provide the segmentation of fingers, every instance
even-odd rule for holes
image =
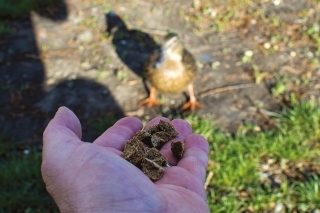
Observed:
[[[159,123],[161,119],[162,120],[166,122],[170,122],[170,120],[166,118],[162,117],[156,117],[154,118],[146,124],[147,125],[143,128],[146,130],[150,128],[150,127]]]
[[[201,136],[196,134],[190,134],[185,141],[185,151],[183,157],[179,162],[177,166],[185,169],[196,176],[197,177],[203,182],[205,181],[206,170],[208,161],[209,147],[207,140]]]
[[[203,186],[203,182],[200,180],[196,178],[187,171],[184,169],[178,166],[173,166],[175,167],[165,168],[165,174],[162,178],[154,183],[158,186],[170,186],[170,185],[182,187],[180,188],[190,190],[196,193],[201,196],[205,201],[206,199],[206,193]]]
[[[179,134],[171,141],[180,141],[185,142],[185,152],[182,159],[178,162],[177,158],[172,154],[171,147],[171,142],[167,143],[162,147],[160,151],[168,160],[170,164],[174,166],[176,165],[180,167],[185,169],[197,177],[202,181],[204,181],[206,168],[207,166],[209,148],[208,143],[201,135],[192,134],[192,129],[188,122],[184,120],[180,119],[176,119],[170,122],[167,118],[160,117],[156,117],[149,122],[144,129],[148,129],[150,126],[158,124],[160,120],[166,121],[171,123],[175,128]],[[105,147],[109,147],[117,150],[122,151],[126,141],[132,138],[135,133],[142,128],[142,124],[140,120],[136,118],[132,117],[128,117],[120,120],[113,126],[104,132],[94,143]]]
[[[205,178],[209,149],[208,143],[202,136],[195,134],[191,134],[186,137],[185,141],[185,150],[184,154],[182,158],[177,165],[169,168],[165,168],[165,175],[155,183],[162,187],[167,187],[171,185],[178,186],[182,189],[187,189],[192,191],[198,194],[206,201],[206,193],[204,189],[203,185]]]
[[[192,129],[189,123],[184,120],[180,119],[176,119],[170,122],[174,127],[179,134],[174,138],[170,141],[179,141],[184,142],[188,136],[192,133]],[[177,165],[178,160],[177,159],[172,153],[171,148],[171,142],[164,144],[160,151],[168,160],[171,165]]]
[[[169,119],[162,117],[157,117],[153,119],[146,125],[145,129],[147,130],[150,126],[158,124],[160,121],[161,120],[171,123],[179,134],[174,138],[170,141],[180,141],[184,142],[187,137],[192,133],[192,129],[189,123],[186,121],[182,119],[175,119],[171,121]],[[171,148],[171,142],[167,142],[169,143],[164,144],[160,151],[168,160],[171,165],[177,165],[178,160],[176,158],[172,153]]]
[[[142,128],[142,123],[138,118],[132,117],[125,117],[127,118],[123,118],[116,122],[113,126],[108,129],[99,137],[94,141],[94,143],[101,146],[106,147],[114,148],[114,149],[122,151],[124,147],[125,142],[133,137],[133,136],[136,132]]]

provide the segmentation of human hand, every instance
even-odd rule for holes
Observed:
[[[164,175],[160,180],[153,182],[136,167],[121,157],[125,142],[133,136],[136,132],[142,128],[142,123],[138,118],[128,117],[121,119],[108,129],[92,143],[81,142],[81,125],[74,113],[65,107],[61,107],[45,129],[43,139],[43,157],[41,169],[46,188],[55,201],[61,212],[110,212],[125,213],[129,212],[164,213],[204,213],[209,212],[204,187],[205,173],[207,165],[209,148],[207,141],[200,135],[193,134],[190,125],[182,119],[176,119],[170,122],[180,134],[173,140],[179,140],[185,142],[185,152],[182,159],[178,162],[170,151],[170,143],[165,144],[160,152],[167,157],[172,167],[166,168]],[[146,129],[152,125],[159,123],[160,119],[169,122],[168,118],[153,118],[146,126]]]

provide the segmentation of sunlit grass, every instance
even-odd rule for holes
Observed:
[[[269,158],[279,162],[284,161],[296,163],[308,161],[312,164],[319,166],[318,159],[320,155],[319,143],[320,135],[320,110],[318,105],[307,102],[293,104],[293,108],[287,108],[283,110],[283,115],[275,121],[279,127],[267,132],[252,133],[249,125],[247,131],[238,132],[235,136],[231,136],[220,131],[215,130],[214,125],[210,125],[208,121],[199,119],[198,117],[190,117],[189,120],[192,124],[194,130],[198,133],[203,135],[208,139],[211,148],[209,165],[208,170],[213,172],[213,177],[208,188],[208,201],[212,212],[241,212],[247,210],[258,212],[273,209],[278,203],[278,208],[282,207],[288,210],[311,211],[315,210],[316,206],[320,206],[320,199],[318,187],[320,183],[317,171],[315,171],[313,176],[306,177],[304,182],[297,180],[283,181],[279,187],[272,187],[267,183],[263,183],[258,176],[261,169],[262,159]]]

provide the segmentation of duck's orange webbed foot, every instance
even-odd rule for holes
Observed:
[[[156,106],[160,105],[159,104],[159,103],[156,98],[149,97],[147,98],[142,100],[137,103],[140,105],[146,105],[150,108]]]
[[[189,102],[188,102],[182,106],[182,110],[188,110],[193,111],[198,108],[202,108],[202,105],[196,101],[196,97],[195,97],[193,88],[193,84],[189,84],[188,86],[188,90],[190,99]]]
[[[188,102],[182,106],[182,110],[188,110],[193,111],[197,109],[198,107],[199,109],[202,108],[202,105],[196,101],[190,101]]]
[[[150,92],[150,96],[147,98],[138,102],[139,105],[143,105],[148,104],[146,105],[150,108],[154,106],[158,106],[159,104],[159,103],[156,98],[156,91],[155,87],[151,87]]]

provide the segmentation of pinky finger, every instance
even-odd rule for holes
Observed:
[[[182,158],[178,163],[177,166],[181,167],[183,168],[197,177],[203,182],[205,181],[206,170],[208,162],[209,146],[207,140],[205,139],[201,136],[196,134],[191,134],[185,141],[185,151]]]

